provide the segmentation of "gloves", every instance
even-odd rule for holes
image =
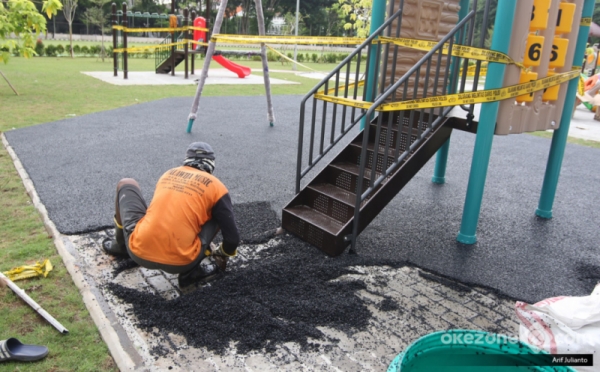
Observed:
[[[228,254],[223,248],[223,243],[221,243],[218,248],[214,249],[211,254],[211,255],[216,256],[228,258],[231,257],[236,257],[237,255],[237,248],[232,254]]]

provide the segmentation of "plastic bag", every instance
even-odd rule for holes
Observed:
[[[547,299],[532,305],[521,302],[516,302],[515,306],[520,325],[520,340],[544,350],[552,354],[594,354],[594,367],[574,367],[579,371],[585,372],[589,371],[600,372],[600,284],[598,284],[590,296],[578,297],[557,297]]]

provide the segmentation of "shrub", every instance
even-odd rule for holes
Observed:
[[[260,55],[253,55],[251,60],[254,61],[258,61],[259,63],[262,59]]]
[[[99,54],[100,50],[100,47],[96,45],[95,46],[91,46],[89,49],[89,54],[93,56]]]
[[[40,57],[44,55],[44,48],[45,50],[43,43],[41,39],[37,39],[36,44],[34,49],[38,56],[40,56]]]
[[[323,58],[326,63],[336,63],[337,61],[337,54],[333,53],[328,53],[324,55],[324,58]]]
[[[19,57],[20,55],[21,57],[21,51],[18,45],[16,46],[15,47],[12,52],[13,56]]]
[[[304,62],[304,55],[303,53],[299,53],[297,56],[297,61],[301,63]]]
[[[287,57],[293,60],[293,54],[290,52],[289,51],[286,55]]]
[[[279,56],[274,52],[272,51],[268,51],[267,54],[267,60],[270,62],[277,62],[279,60]]]
[[[317,63],[319,58],[318,54],[314,53],[311,56],[311,60],[313,63]]]
[[[81,53],[81,49],[79,45],[78,46],[77,44],[73,46],[73,52],[77,54]]]
[[[63,54],[65,51],[65,49],[63,45],[59,44],[58,46],[57,44],[56,50],[57,54]]]
[[[90,53],[88,46],[84,46],[80,48],[82,49],[80,50],[82,54],[86,55]]]
[[[45,54],[50,57],[56,56],[57,50],[56,46],[52,45],[47,45],[45,49]]]
[[[143,57],[146,59],[150,58],[151,54],[152,54],[150,50],[149,51],[148,49],[143,52]]]

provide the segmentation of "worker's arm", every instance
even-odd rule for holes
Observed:
[[[236,253],[236,249],[239,243],[239,233],[235,222],[231,199],[227,192],[224,196],[222,196],[212,209],[212,217],[220,227],[223,238],[223,249],[227,255],[233,255]]]

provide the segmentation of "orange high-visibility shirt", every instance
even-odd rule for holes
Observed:
[[[188,166],[183,166],[169,170],[163,174],[159,180],[151,203],[146,214],[138,223],[129,239],[129,248],[136,256],[148,261],[164,264],[182,266],[191,263],[198,255],[201,248],[201,243],[198,235],[203,225],[212,218],[212,210],[215,205],[229,190],[213,175]]]

